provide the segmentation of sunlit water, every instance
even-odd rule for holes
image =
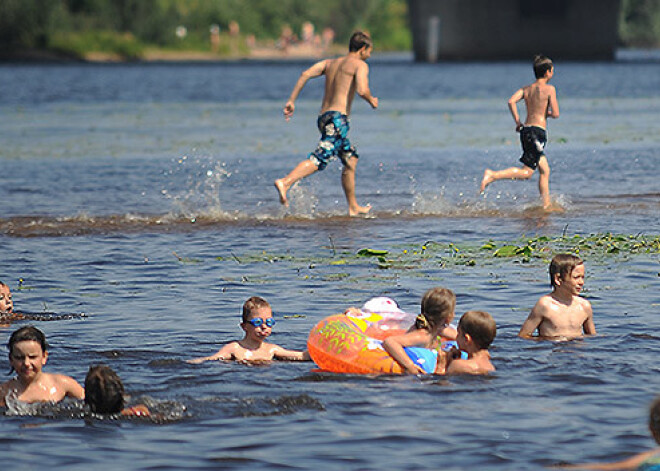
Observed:
[[[613,233],[659,234],[660,60],[652,54],[635,61],[555,64],[561,119],[548,123],[552,197],[566,211],[545,216],[539,209],[537,176],[526,182],[495,182],[482,197],[476,193],[484,169],[518,165],[520,148],[505,102],[516,87],[532,80],[532,67],[525,63],[420,65],[401,58],[371,61],[371,87],[382,103],[378,111],[356,102],[350,137],[359,150],[357,200],[374,205],[373,219],[347,219],[338,162],[291,189],[291,209],[282,209],[272,184],[314,148],[321,83],[310,82],[300,98],[292,122],[282,120],[281,108],[305,62],[147,65],[0,65],[0,279],[11,285],[17,310],[46,315],[3,327],[3,345],[14,328],[31,323],[45,331],[52,347],[46,371],[67,373],[82,382],[90,363],[107,362],[121,375],[134,402],[144,402],[160,414],[158,420],[89,420],[78,403],[30,406],[12,401],[0,421],[0,462],[23,470],[46,464],[55,470],[111,466],[117,469],[538,469],[552,463],[617,459],[654,446],[645,425],[647,405],[660,390],[657,359],[660,348],[660,265],[658,255],[613,256],[587,262],[586,296],[593,304],[599,336],[569,343],[525,342],[515,335],[537,297],[547,292],[547,263],[479,260],[475,267],[428,262],[421,268],[382,270],[374,263],[319,264],[319,258],[337,258],[368,246],[397,253],[432,241],[468,244],[538,235]],[[248,296],[262,295],[272,303],[278,321],[271,340],[290,348],[304,348],[308,331],[318,320],[381,293],[396,298],[407,311],[416,311],[423,291],[440,284],[458,293],[457,315],[469,309],[489,310],[498,322],[498,335],[492,350],[497,373],[489,378],[354,377],[316,372],[312,363],[281,363],[253,367],[229,363],[186,364],[183,360],[211,353],[239,335],[240,306]]]

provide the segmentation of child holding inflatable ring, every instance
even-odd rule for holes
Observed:
[[[406,351],[406,347],[420,347],[434,350],[438,345],[438,336],[451,339],[456,339],[456,331],[450,325],[453,319],[456,302],[455,294],[450,290],[439,286],[426,292],[421,301],[421,312],[417,317],[414,325],[404,334],[387,337],[383,342],[383,348],[399,363],[406,373],[413,374],[424,374],[429,373],[413,360]]]
[[[309,353],[305,351],[289,350],[277,345],[264,342],[270,334],[275,323],[270,304],[264,299],[255,295],[246,301],[243,306],[242,321],[240,325],[246,334],[242,340],[233,341],[225,345],[217,352],[210,356],[188,360],[188,363],[197,364],[212,360],[234,360],[246,362],[261,362],[275,359],[284,360],[295,360],[306,361],[310,360]]]

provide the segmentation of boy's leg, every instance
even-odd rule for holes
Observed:
[[[551,206],[551,201],[549,191],[549,180],[550,170],[549,165],[545,156],[544,155],[540,157],[538,166],[539,170],[539,190],[541,197],[544,210],[545,209],[549,209]]]
[[[369,213],[372,205],[362,206],[358,205],[355,194],[355,174],[358,158],[353,156],[345,159],[342,174],[342,185],[349,208],[349,215],[352,216]]]
[[[534,170],[524,164],[522,168],[514,167],[498,171],[493,171],[489,169],[485,169],[481,184],[480,192],[483,192],[488,185],[496,180],[505,179],[530,179],[534,172]]]
[[[298,164],[286,177],[275,180],[274,185],[278,191],[281,204],[288,206],[288,201],[286,196],[287,192],[292,185],[299,180],[312,174],[318,170],[317,165],[309,159],[305,159]]]

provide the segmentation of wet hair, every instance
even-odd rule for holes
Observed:
[[[40,344],[42,352],[47,352],[49,347],[44,333],[35,327],[31,326],[26,326],[18,329],[11,334],[7,346],[9,359],[11,359],[14,345],[19,342],[24,341],[34,341]],[[13,366],[12,366],[9,373],[10,374],[14,372]]]
[[[250,316],[258,309],[267,307],[270,308],[270,304],[264,299],[258,296],[251,297],[244,303],[242,313],[242,322],[247,323]]]
[[[454,293],[449,289],[437,287],[429,290],[425,293],[421,301],[421,313],[416,317],[415,326],[418,329],[425,329],[430,331],[434,328],[443,324],[449,323],[454,312],[456,303],[456,298]]]
[[[9,288],[9,285],[8,285],[0,280],[0,286],[3,286]]]
[[[653,437],[658,444],[660,444],[660,396],[657,396],[652,403],[649,409],[649,429]]]
[[[555,288],[555,275],[559,274],[560,278],[563,279],[571,274],[575,267],[583,264],[583,260],[578,256],[571,254],[557,254],[552,258],[549,268],[549,273],[551,286]]]
[[[534,74],[537,79],[544,77],[547,72],[553,68],[553,64],[551,59],[543,55],[539,54],[533,57],[533,62]]]
[[[349,51],[354,52],[358,51],[364,47],[372,47],[372,42],[370,37],[367,33],[360,31],[355,31],[352,35],[349,42]]]
[[[469,334],[476,344],[481,349],[487,349],[493,341],[496,335],[496,324],[493,318],[489,313],[482,311],[467,311],[460,319],[458,326],[464,333]]]
[[[45,334],[34,326],[26,326],[20,328],[12,333],[7,344],[10,358],[13,351],[13,348],[16,343],[23,341],[34,341],[40,344],[43,352],[47,352],[49,347],[46,340]]]
[[[85,379],[85,402],[93,413],[104,414],[113,414],[120,413],[124,407],[124,387],[122,381],[114,370],[106,365],[94,365],[90,367]]]

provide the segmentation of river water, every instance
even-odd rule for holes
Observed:
[[[86,469],[111,465],[117,469],[408,469],[487,470],[538,469],[555,463],[618,459],[655,446],[645,426],[649,402],[660,392],[659,357],[660,257],[656,254],[615,254],[587,259],[585,296],[592,302],[599,336],[580,341],[554,343],[521,341],[516,332],[539,296],[548,292],[547,259],[497,259],[479,256],[474,264],[446,264],[447,254],[436,254],[413,266],[380,267],[376,261],[354,257],[362,247],[388,250],[391,256],[420,250],[430,241],[463,247],[530,237],[604,233],[659,235],[660,55],[625,55],[612,63],[556,63],[555,79],[562,117],[548,123],[552,197],[565,211],[546,215],[539,208],[537,181],[496,181],[482,197],[476,193],[484,169],[518,165],[519,143],[505,102],[516,88],[533,80],[531,65],[523,62],[415,64],[407,56],[376,56],[370,61],[372,91],[382,102],[375,112],[365,102],[355,102],[350,137],[361,155],[356,176],[358,201],[373,204],[373,218],[348,219],[337,162],[290,190],[291,208],[281,208],[273,184],[316,146],[321,80],[310,82],[300,96],[293,120],[286,124],[280,110],[306,61],[193,64],[0,65],[0,279],[11,286],[17,312],[58,313],[49,320],[18,321],[0,330],[2,350],[12,330],[31,322],[45,332],[52,347],[46,371],[69,374],[82,383],[90,363],[107,363],[119,373],[134,402],[145,402],[161,415],[158,420],[84,421],[77,402],[41,407],[11,404],[0,421],[0,463],[19,469]],[[416,313],[423,291],[441,284],[458,293],[457,315],[471,308],[490,311],[499,326],[492,353],[497,372],[489,378],[357,377],[318,372],[312,363],[280,362],[260,367],[218,362],[190,366],[185,359],[209,354],[240,335],[239,316],[243,301],[254,294],[268,298],[278,320],[271,341],[289,348],[304,349],[308,331],[324,317],[379,295],[392,296],[408,311]]]

